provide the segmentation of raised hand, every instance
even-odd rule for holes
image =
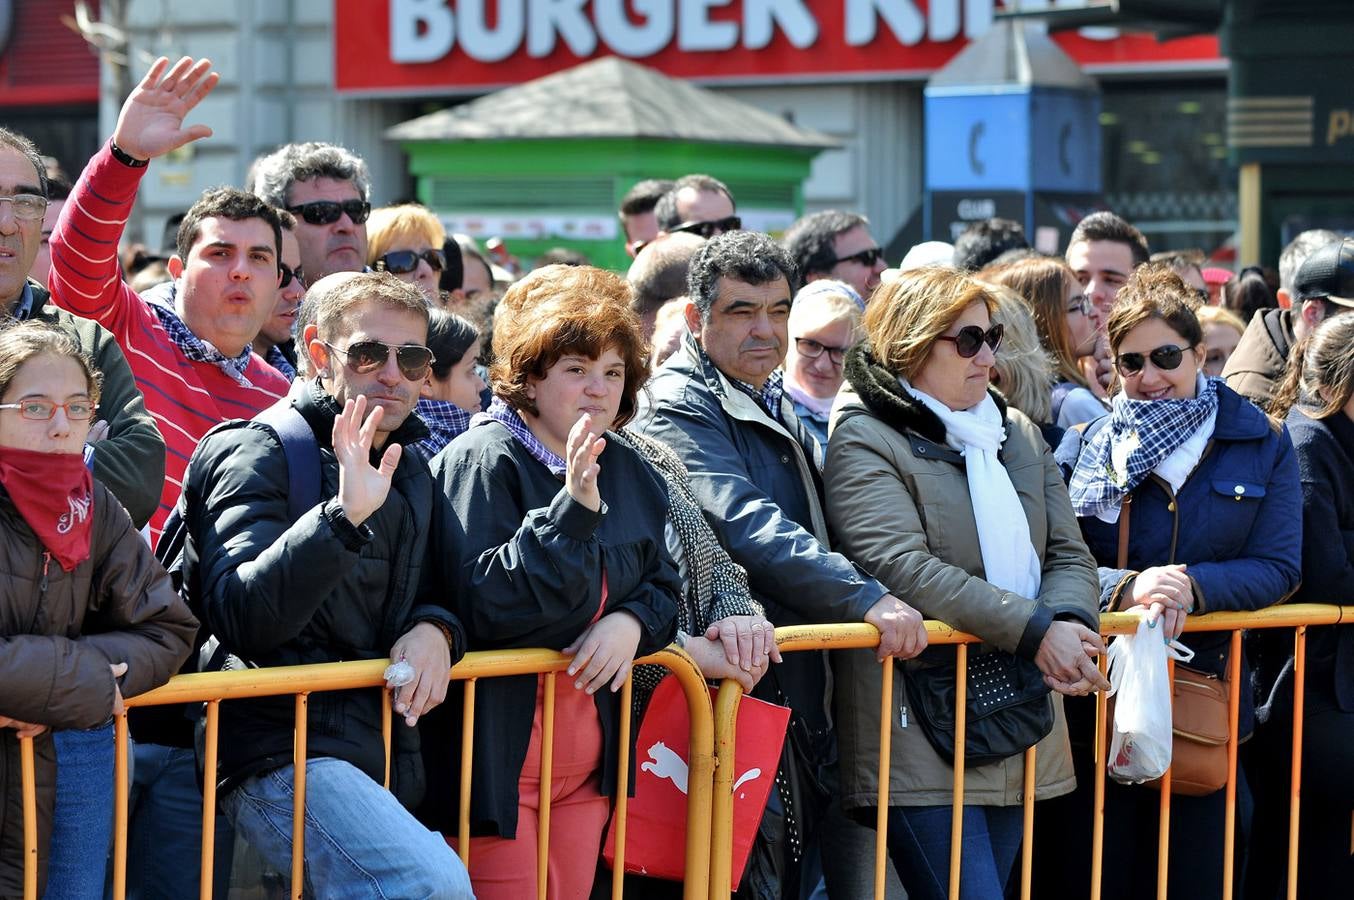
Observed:
[[[123,104],[113,136],[113,143],[133,158],[148,159],[160,156],[188,143],[212,135],[212,130],[208,126],[199,124],[184,128],[183,124],[187,114],[219,83],[220,75],[211,71],[211,61],[183,57],[170,68],[169,59],[162,57],[157,60]]]
[[[360,394],[356,399],[347,399],[343,410],[335,419],[333,430],[333,447],[339,467],[339,482],[338,501],[345,515],[354,526],[360,525],[384,503],[402,452],[400,444],[392,444],[386,448],[378,468],[370,464],[370,453],[376,432],[385,410],[378,405],[364,420],[368,399]]]
[[[596,459],[606,447],[606,440],[595,432],[591,415],[583,415],[575,424],[570,432],[566,447],[566,488],[574,500],[594,511],[600,510],[601,500],[597,483],[600,467]]]

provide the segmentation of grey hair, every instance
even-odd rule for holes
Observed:
[[[857,214],[836,210],[827,210],[805,216],[792,224],[783,236],[783,243],[796,264],[801,278],[817,273],[828,273],[838,261],[834,246],[834,239],[839,235],[856,227],[868,225],[868,220]]]
[[[670,189],[659,199],[654,208],[655,217],[659,228],[666,231],[684,224],[678,209],[678,195],[682,189],[690,188],[700,192],[722,193],[736,206],[733,196],[725,184],[712,176],[701,174],[689,174],[675,181]]]
[[[734,231],[717,235],[700,248],[692,259],[688,275],[688,296],[700,311],[703,321],[709,322],[711,310],[718,295],[718,282],[723,276],[750,285],[762,285],[783,277],[789,285],[794,285],[796,277],[795,266],[787,251],[775,240],[760,232]]]
[[[44,161],[35,144],[28,138],[7,128],[0,127],[0,147],[7,147],[17,151],[26,157],[35,169],[41,195],[45,198],[49,196],[49,189],[47,169]]]
[[[1298,273],[1303,263],[1317,250],[1331,243],[1339,243],[1342,239],[1341,235],[1331,230],[1323,229],[1311,229],[1299,233],[1281,252],[1278,264],[1280,287],[1290,298],[1294,294]]]
[[[247,179],[251,191],[273,206],[284,209],[290,205],[290,190],[297,181],[304,182],[323,177],[352,182],[363,200],[368,200],[370,195],[370,176],[366,163],[352,151],[337,145],[319,142],[285,144],[272,153],[258,158],[251,165]]]

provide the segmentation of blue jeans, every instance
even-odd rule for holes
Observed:
[[[131,900],[168,900],[198,896],[201,867],[202,812],[203,800],[198,782],[194,750],[147,743],[133,743],[133,780],[129,800],[127,872],[127,897]],[[218,810],[216,818],[213,880],[214,896],[221,899],[227,896],[234,842],[231,824]],[[107,887],[111,893],[111,876]]]
[[[306,777],[305,864],[307,892],[314,897],[373,898],[387,900],[449,900],[474,897],[466,870],[441,836],[422,826],[389,792],[351,764],[334,758],[308,759]],[[285,874],[291,870],[294,766],[286,766],[247,779],[221,800],[222,809],[266,863]]]
[[[948,896],[951,836],[951,806],[891,807],[889,816],[888,841],[890,855],[910,900],[944,900]],[[964,806],[961,856],[960,900],[998,900],[1002,897],[1022,840],[1022,810],[1021,806],[1003,807]]]
[[[45,895],[52,900],[97,900],[104,895],[104,868],[102,864],[111,842],[112,828],[114,743],[113,725],[86,731],[59,731],[53,734],[57,758],[56,799]]]

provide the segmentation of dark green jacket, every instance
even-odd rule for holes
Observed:
[[[138,529],[144,527],[158,506],[165,473],[165,443],[145,405],[123,352],[112,333],[94,321],[73,315],[50,304],[48,291],[35,282],[29,281],[35,299],[30,320],[41,321],[58,328],[73,338],[81,350],[89,355],[104,378],[96,420],[107,420],[110,426],[107,437],[94,445],[92,474],[102,482],[124,506]]]

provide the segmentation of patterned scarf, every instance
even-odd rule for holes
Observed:
[[[450,402],[423,398],[418,401],[415,412],[428,428],[431,436],[412,445],[411,449],[426,461],[430,460],[435,455],[452,440],[468,429],[473,414]]]
[[[781,399],[784,393],[784,374],[782,370],[778,369],[772,372],[760,390],[754,387],[749,383],[727,376],[731,384],[749,396],[767,411],[774,420],[780,421],[780,411]]]
[[[250,387],[252,383],[244,376],[252,355],[252,345],[246,345],[241,354],[233,358],[227,357],[216,348],[193,333],[173,309],[159,302],[148,301],[148,305],[154,312],[173,343],[189,361],[212,363],[241,386]]]
[[[567,468],[565,460],[552,452],[532,433],[519,414],[499,397],[495,397],[485,412],[476,414],[470,419],[469,427],[476,427],[494,422],[502,424],[535,460],[539,462],[558,478],[564,478]]]
[[[1154,470],[1216,414],[1220,379],[1200,376],[1195,398],[1150,401],[1133,400],[1121,393],[1115,396],[1108,420],[1081,450],[1069,484],[1069,491],[1074,509],[1079,516],[1095,515],[1119,507],[1124,497],[1131,492]]]

